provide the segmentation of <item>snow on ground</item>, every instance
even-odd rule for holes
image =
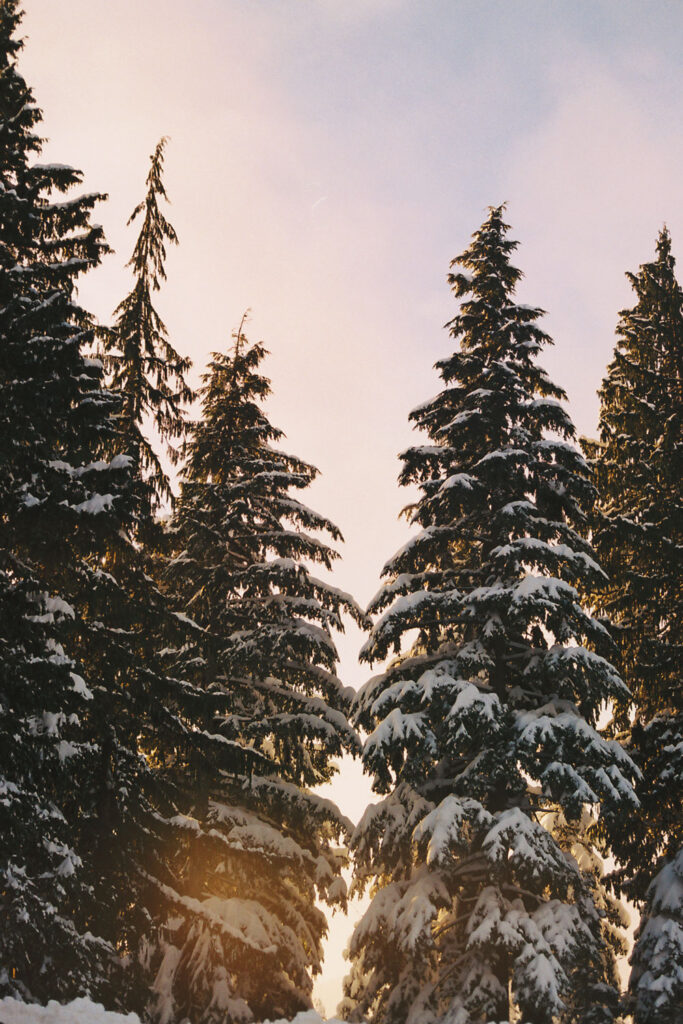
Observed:
[[[291,1024],[345,1024],[337,1018],[323,1018],[314,1010],[301,1012],[294,1017]],[[264,1024],[289,1024],[291,1023],[283,1018],[270,1022],[264,1022]]]
[[[87,998],[80,998],[68,1004],[62,1005],[53,1000],[46,1006],[26,1003],[7,997],[0,1000],[0,1024],[141,1024],[136,1013],[121,1014],[105,1010],[101,1005],[94,1003]]]
[[[6,997],[0,1000],[0,1024],[140,1024],[139,1018],[135,1013],[121,1014],[109,1011],[85,998],[80,998],[68,1004],[63,1005],[51,1000],[47,1006],[26,1003]],[[312,1010],[299,1013],[291,1024],[343,1024],[336,1019],[325,1020],[316,1012]],[[290,1024],[282,1019],[265,1024]]]

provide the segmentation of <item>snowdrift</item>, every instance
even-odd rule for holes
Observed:
[[[138,1015],[134,1013],[122,1014],[106,1010],[85,997],[63,1005],[51,1000],[47,1006],[29,1004],[7,997],[0,1000],[0,1024],[141,1024]],[[337,1019],[325,1020],[315,1011],[300,1012],[291,1024],[343,1024]],[[289,1024],[291,1023],[281,1019],[264,1024]]]

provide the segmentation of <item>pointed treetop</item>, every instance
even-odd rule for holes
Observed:
[[[530,373],[536,378],[533,388],[543,395],[562,399],[567,398],[563,390],[551,385],[543,371],[532,369],[533,357],[544,347],[552,344],[552,338],[535,324],[544,314],[544,309],[514,302],[514,293],[523,273],[510,262],[511,255],[518,246],[518,242],[506,236],[510,226],[503,219],[505,205],[489,208],[488,217],[474,234],[468,248],[452,261],[448,281],[460,303],[459,311],[447,325],[453,340],[460,342],[460,351],[436,364],[445,382],[480,371],[486,365],[502,369],[504,378],[508,374],[503,360],[515,360],[515,372]]]
[[[16,38],[15,34],[20,23],[23,18],[23,11],[18,9],[18,0],[1,0],[0,5],[0,67],[6,67],[19,52],[23,48],[24,42],[22,38]]]
[[[671,236],[667,226],[665,223],[659,233],[656,245],[657,253],[661,256],[665,257],[671,255]]]
[[[473,233],[470,245],[464,252],[451,261],[451,268],[461,266],[472,273],[453,272],[449,274],[448,279],[458,298],[471,291],[492,301],[506,293],[512,291],[522,276],[522,272],[509,263],[509,256],[518,246],[518,242],[505,237],[510,226],[502,219],[506,206],[503,204],[496,207],[489,207],[489,215],[482,225]]]
[[[65,192],[83,179],[81,173],[70,167],[55,164],[29,166],[29,157],[40,153],[45,140],[35,133],[35,129],[42,119],[42,112],[36,104],[33,93],[18,69],[16,60],[25,43],[16,33],[23,17],[23,11],[19,10],[17,0],[3,0],[0,4],[0,121],[2,125],[0,132],[0,174],[5,182],[9,181],[13,183],[30,181],[30,187],[40,190]],[[50,219],[49,230],[53,227],[60,214],[44,203],[42,215]],[[6,212],[3,219],[4,229],[3,241],[16,227],[16,221],[7,221]],[[80,197],[79,204],[84,206],[90,197]],[[15,262],[10,255],[10,267]],[[89,204],[91,209],[97,197]]]
[[[637,272],[626,271],[626,276],[632,286],[640,297],[644,297],[648,285],[658,281],[666,288],[680,289],[674,277],[676,260],[672,253],[672,240],[668,228],[665,224],[659,232],[656,243],[656,255],[653,261],[642,264]],[[632,310],[623,310],[619,312],[622,320],[630,314]]]
[[[250,310],[246,310],[243,314],[239,327],[236,332],[233,332],[232,337],[234,339],[233,352],[234,359],[237,360],[240,355],[240,351],[242,342],[247,340],[243,332],[244,326],[248,319]]]
[[[150,419],[162,441],[166,442],[166,454],[174,465],[180,455],[174,442],[183,440],[187,430],[185,408],[196,397],[185,379],[192,362],[180,356],[168,339],[166,327],[152,303],[152,292],[160,290],[161,281],[165,279],[166,243],[177,244],[178,240],[174,229],[161,211],[159,200],[169,201],[162,178],[165,147],[168,138],[163,136],[152,153],[145,198],[134,208],[128,224],[143,215],[139,234],[128,266],[132,267],[135,279],[134,288],[116,307],[114,328],[101,332],[105,350],[105,364],[112,373],[112,387],[123,394],[123,406],[120,421],[120,446],[123,451],[136,451],[138,461],[149,486],[152,508],[158,507],[165,500],[174,501],[169,476],[143,429],[144,420]]]
[[[127,223],[132,224],[140,214],[144,212],[143,223],[132,256],[126,265],[133,267],[136,276],[144,278],[154,291],[160,290],[160,279],[166,280],[165,262],[166,256],[165,240],[175,245],[179,244],[175,230],[163,214],[159,206],[159,198],[170,203],[162,178],[165,148],[168,141],[168,136],[162,136],[150,157],[150,167],[146,180],[147,192],[144,199],[135,207]]]

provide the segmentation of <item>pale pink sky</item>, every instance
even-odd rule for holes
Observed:
[[[253,310],[248,334],[272,351],[265,368],[275,387],[268,413],[287,433],[287,448],[318,465],[322,473],[306,500],[338,523],[347,539],[335,581],[365,603],[377,589],[380,566],[405,539],[407,527],[395,517],[405,499],[396,486],[397,453],[411,442],[407,412],[439,389],[431,364],[450,349],[443,324],[455,310],[445,279],[450,259],[464,248],[490,205],[506,200],[524,274],[519,299],[548,309],[546,326],[557,342],[543,362],[570,395],[570,409],[581,433],[596,430],[596,392],[612,350],[617,310],[632,301],[624,273],[652,257],[656,234],[665,220],[672,231],[674,250],[683,256],[682,170],[683,4],[661,0],[515,0],[70,0],[25,0],[27,45],[20,65],[45,114],[46,158],[83,168],[86,189],[108,191],[111,199],[97,213],[116,252],[82,287],[82,300],[104,320],[130,285],[124,265],[134,241],[124,222],[142,193],[149,154],[162,133],[170,136],[166,180],[181,246],[168,255],[168,284],[158,301],[174,344],[202,370],[209,351],[225,347],[245,308]],[[346,925],[335,922],[321,995],[332,1010],[339,993]],[[369,796],[357,769],[346,769],[334,793],[348,815],[357,820]],[[353,628],[340,644],[343,679],[356,687],[368,676],[355,662],[360,638]]]

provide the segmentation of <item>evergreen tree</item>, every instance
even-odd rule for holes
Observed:
[[[334,757],[359,750],[359,742],[346,717],[351,695],[338,680],[332,631],[343,629],[342,612],[365,621],[352,598],[314,576],[306,562],[330,568],[337,555],[316,533],[342,540],[334,524],[303,504],[295,495],[311,483],[318,471],[276,446],[283,433],[270,424],[261,406],[271,384],[258,370],[266,351],[261,344],[249,346],[240,327],[229,355],[214,354],[201,394],[203,416],[189,435],[181,493],[173,522],[178,551],[169,568],[169,591],[200,629],[195,644],[178,653],[182,674],[204,693],[200,724],[203,744],[182,767],[178,786],[189,780],[193,790],[186,799],[186,845],[180,856],[185,896],[169,923],[156,985],[156,1015],[162,1023],[186,1016],[196,1022],[274,1019],[311,1006],[312,974],[319,972],[326,917],[314,903],[318,897],[332,906],[345,906],[344,854],[338,847],[352,827],[331,802],[311,792],[334,775]]]
[[[509,261],[516,244],[507,237],[502,208],[494,208],[448,277],[461,307],[449,326],[457,351],[436,363],[445,387],[410,415],[432,442],[404,451],[401,483],[419,486],[419,496],[405,511],[421,529],[384,567],[385,582],[368,609],[381,614],[360,657],[371,663],[394,651],[397,658],[358,693],[355,722],[369,732],[362,758],[382,799],[368,808],[353,836],[356,891],[370,887],[374,898],[350,941],[352,970],[345,984],[344,1015],[382,1024],[464,1024],[516,1020],[532,1023],[613,1021],[617,1000],[609,907],[592,858],[586,858],[587,822],[595,821],[599,808],[633,810],[633,764],[617,743],[604,740],[595,729],[600,705],[627,692],[614,667],[597,651],[609,645],[609,632],[580,606],[577,589],[604,577],[585,538],[586,512],[595,496],[588,467],[571,442],[575,430],[559,402],[565,396],[535,361],[549,338],[538,325],[543,310],[516,303],[512,297],[521,273]]]
[[[158,291],[165,278],[166,243],[177,244],[176,232],[160,208],[160,200],[168,200],[162,177],[166,138],[162,137],[155,149],[146,181],[147,191],[144,200],[135,207],[128,223],[143,215],[139,234],[128,266],[132,267],[135,280],[134,288],[116,307],[114,328],[101,331],[105,352],[105,364],[111,372],[113,389],[123,396],[120,418],[120,443],[124,452],[134,450],[143,475],[150,483],[154,507],[173,498],[169,477],[144,431],[148,419],[166,445],[166,451],[172,463],[177,463],[178,450],[174,443],[184,438],[186,427],[183,406],[192,401],[194,396],[184,377],[192,365],[189,359],[181,357],[168,340],[166,328],[152,301],[152,293]]]
[[[656,259],[628,276],[638,299],[634,307],[621,312],[614,356],[601,389],[600,442],[584,442],[595,463],[599,500],[594,529],[594,546],[611,582],[594,596],[599,609],[617,625],[619,668],[633,696],[616,702],[614,727],[643,773],[637,789],[643,810],[627,829],[615,828],[615,850],[619,864],[617,879],[626,894],[638,904],[643,915],[633,955],[631,986],[636,1024],[672,1024],[683,1017],[683,816],[680,802],[683,761],[683,293],[677,281],[669,233],[665,228],[658,237]]]
[[[188,627],[169,611],[149,577],[147,557],[134,538],[149,519],[151,502],[137,473],[137,450],[115,452],[116,395],[102,387],[102,363],[84,355],[94,341],[91,319],[73,300],[76,277],[98,263],[106,248],[100,228],[89,225],[90,212],[101,196],[95,194],[53,203],[52,194],[68,192],[81,175],[66,166],[30,163],[42,146],[35,130],[41,115],[16,67],[18,14],[16,2],[0,2],[0,555],[0,811],[2,828],[0,836],[0,987],[25,999],[67,998],[88,993],[111,1008],[143,1009],[148,998],[147,953],[175,898],[171,849],[180,843],[173,788],[160,767],[173,763],[190,730],[182,713],[193,692],[189,685],[168,675],[159,639],[180,643]]]
[[[91,904],[91,891],[79,849],[83,793],[96,770],[97,744],[83,727],[83,717],[94,700],[73,653],[72,637],[82,626],[76,600],[89,573],[87,559],[101,555],[103,537],[118,530],[127,506],[128,462],[123,456],[106,463],[96,457],[110,432],[114,398],[101,388],[101,363],[84,357],[81,348],[93,338],[89,318],[74,302],[74,282],[79,275],[97,264],[106,248],[100,228],[90,224],[90,212],[102,196],[95,194],[53,201],[54,193],[67,193],[82,180],[79,172],[62,165],[43,165],[32,162],[42,148],[36,128],[42,117],[15,63],[23,44],[16,36],[21,17],[16,0],[1,0],[0,7],[0,922],[0,991],[34,1001],[104,990],[116,959],[114,948],[84,923],[77,908]]]
[[[145,1013],[156,971],[154,959],[160,932],[180,898],[175,853],[184,843],[184,822],[178,814],[180,800],[192,789],[182,771],[199,736],[195,716],[199,698],[191,683],[170,673],[173,651],[186,641],[191,620],[170,608],[157,583],[163,562],[162,535],[155,514],[163,500],[171,496],[169,479],[143,429],[150,418],[174,458],[171,442],[185,436],[182,404],[193,397],[182,376],[191,364],[168,344],[164,326],[150,299],[164,277],[165,241],[176,242],[175,233],[158,206],[166,195],[161,177],[165,142],[162,138],[152,158],[145,200],[132,212],[131,221],[143,212],[143,222],[131,261],[137,279],[132,293],[119,305],[114,330],[99,332],[105,343],[104,357],[118,409],[116,429],[102,442],[101,455],[132,466],[133,493],[125,522],[116,533],[110,533],[99,559],[91,560],[83,600],[90,629],[80,637],[78,656],[100,699],[88,714],[86,729],[99,739],[97,766],[84,789],[87,811],[81,815],[81,847],[89,852],[86,866],[93,896],[81,912],[85,923],[116,949],[124,971],[115,988],[98,995],[110,1008]]]

